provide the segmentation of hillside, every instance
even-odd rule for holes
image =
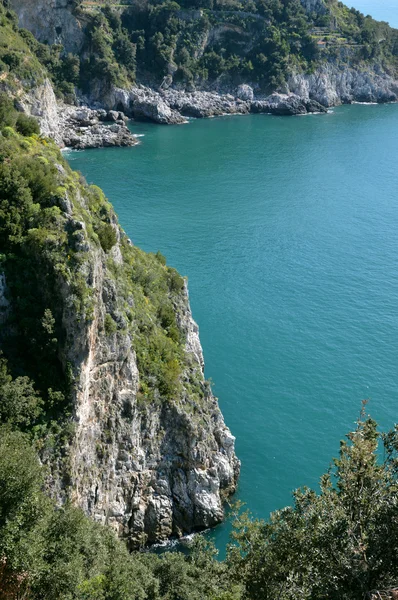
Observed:
[[[364,408],[355,429],[341,445],[339,457],[321,480],[320,491],[296,490],[292,505],[274,513],[267,521],[253,519],[238,506],[232,507],[233,534],[226,561],[218,561],[212,545],[199,535],[188,553],[170,552],[159,555],[145,551],[151,544],[214,526],[224,519],[224,504],[236,488],[240,465],[234,451],[234,441],[204,374],[204,364],[197,326],[191,315],[186,281],[169,265],[162,253],[147,254],[128,240],[103,192],[69,167],[56,145],[66,141],[61,119],[74,120],[72,135],[77,145],[87,133],[101,137],[125,128],[121,112],[166,123],[182,122],[184,115],[205,116],[227,112],[271,112],[284,115],[326,110],[315,99],[327,104],[358,99],[394,100],[395,90],[396,32],[333,1],[305,0],[305,9],[294,0],[190,5],[139,3],[111,7],[93,2],[10,0],[21,19],[18,25],[14,12],[0,5],[0,600],[318,600],[371,600],[398,582],[398,428],[382,436]],[[59,101],[100,103],[93,109],[63,104]],[[111,126],[101,124],[100,117],[115,119]],[[276,87],[281,93],[262,99]],[[218,94],[233,89],[234,96]]]
[[[58,93],[70,99],[75,85],[85,93],[98,99],[112,86],[127,88],[138,81],[155,88],[206,89],[230,91],[242,83],[250,84],[259,95],[285,88],[291,73],[312,73],[326,64],[344,65],[360,70],[375,64],[394,77],[398,51],[398,32],[387,25],[376,21],[334,0],[303,1],[295,0],[248,0],[242,3],[237,0],[213,0],[152,3],[138,0],[122,4],[88,1],[59,4],[52,9],[46,0],[35,3],[25,0],[11,0],[10,4],[20,16],[20,25],[31,30],[39,40],[53,42],[51,56],[43,57],[43,49],[37,49],[31,40],[30,46],[41,58],[52,73]],[[63,44],[65,51],[60,53],[58,43]],[[63,64],[61,70],[58,63],[60,56]]]
[[[134,546],[154,542],[216,524],[223,519],[222,500],[234,491],[240,466],[234,454],[234,443],[203,374],[203,359],[197,328],[190,313],[186,284],[175,270],[166,266],[163,255],[148,255],[133,246],[119,226],[113,210],[97,187],[88,187],[77,173],[72,173],[54,145],[33,137],[22,139],[11,128],[15,121],[4,97],[1,98],[3,115],[8,115],[0,139],[1,172],[0,185],[1,210],[0,215],[1,295],[4,299],[0,338],[5,373],[28,386],[29,398],[7,408],[3,418],[32,432],[51,473],[49,481],[51,493],[61,504],[70,499],[98,521],[109,523]],[[30,134],[31,119],[24,125],[18,116],[16,128]]]

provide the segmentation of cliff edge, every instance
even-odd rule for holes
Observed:
[[[34,430],[42,460],[49,466],[48,490],[61,503],[70,500],[99,522],[111,525],[133,548],[215,525],[223,519],[223,500],[235,490],[240,467],[234,451],[234,438],[225,424],[217,402],[205,380],[203,357],[196,324],[191,317],[186,281],[159,255],[147,254],[134,246],[119,226],[115,214],[100,189],[86,184],[78,174],[72,172],[54,145],[42,138],[22,138],[8,128],[0,139],[3,158],[0,200],[7,203],[9,219],[0,223],[1,285],[1,318],[0,347],[12,373],[28,375],[43,399],[43,409],[35,417]]]

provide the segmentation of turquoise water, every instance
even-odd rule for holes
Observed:
[[[353,425],[363,399],[370,398],[369,410],[385,429],[398,420],[398,254],[398,105],[372,106],[349,106],[337,108],[331,114],[291,118],[282,118],[259,115],[192,121],[189,125],[170,127],[142,124],[132,127],[143,135],[140,146],[130,149],[111,149],[69,153],[71,165],[104,189],[118,212],[121,223],[135,244],[149,251],[160,250],[181,273],[188,276],[193,313],[199,324],[206,362],[206,376],[212,378],[227,423],[237,437],[236,448],[243,465],[238,495],[257,517],[290,503],[292,490],[301,485],[315,486],[339,448],[339,441]],[[226,541],[226,526],[219,527],[214,534],[221,547]]]

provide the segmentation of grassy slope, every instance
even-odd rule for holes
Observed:
[[[19,33],[17,25],[17,20],[14,14],[0,6],[0,80],[2,87],[6,86],[12,90],[16,91],[20,88],[21,84],[27,89],[39,84],[42,82],[46,75],[46,70],[40,63],[38,59],[31,51],[25,40]]]

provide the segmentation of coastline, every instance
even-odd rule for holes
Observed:
[[[310,114],[326,114],[330,108],[344,104],[377,104],[394,103],[398,101],[398,81],[377,65],[360,69],[347,68],[331,63],[325,63],[313,74],[292,73],[283,89],[266,96],[262,95],[253,87],[248,84],[241,84],[229,93],[203,90],[187,91],[170,88],[158,90],[139,84],[127,89],[112,87],[108,91],[91,96],[77,95],[76,105],[70,105],[57,101],[51,83],[47,80],[42,87],[27,95],[20,103],[21,110],[39,118],[42,134],[53,138],[61,148],[87,149],[92,148],[133,146],[140,143],[125,124],[129,119],[151,122],[162,125],[187,124],[190,118],[207,118],[232,115],[267,114],[282,116],[294,116]]]

